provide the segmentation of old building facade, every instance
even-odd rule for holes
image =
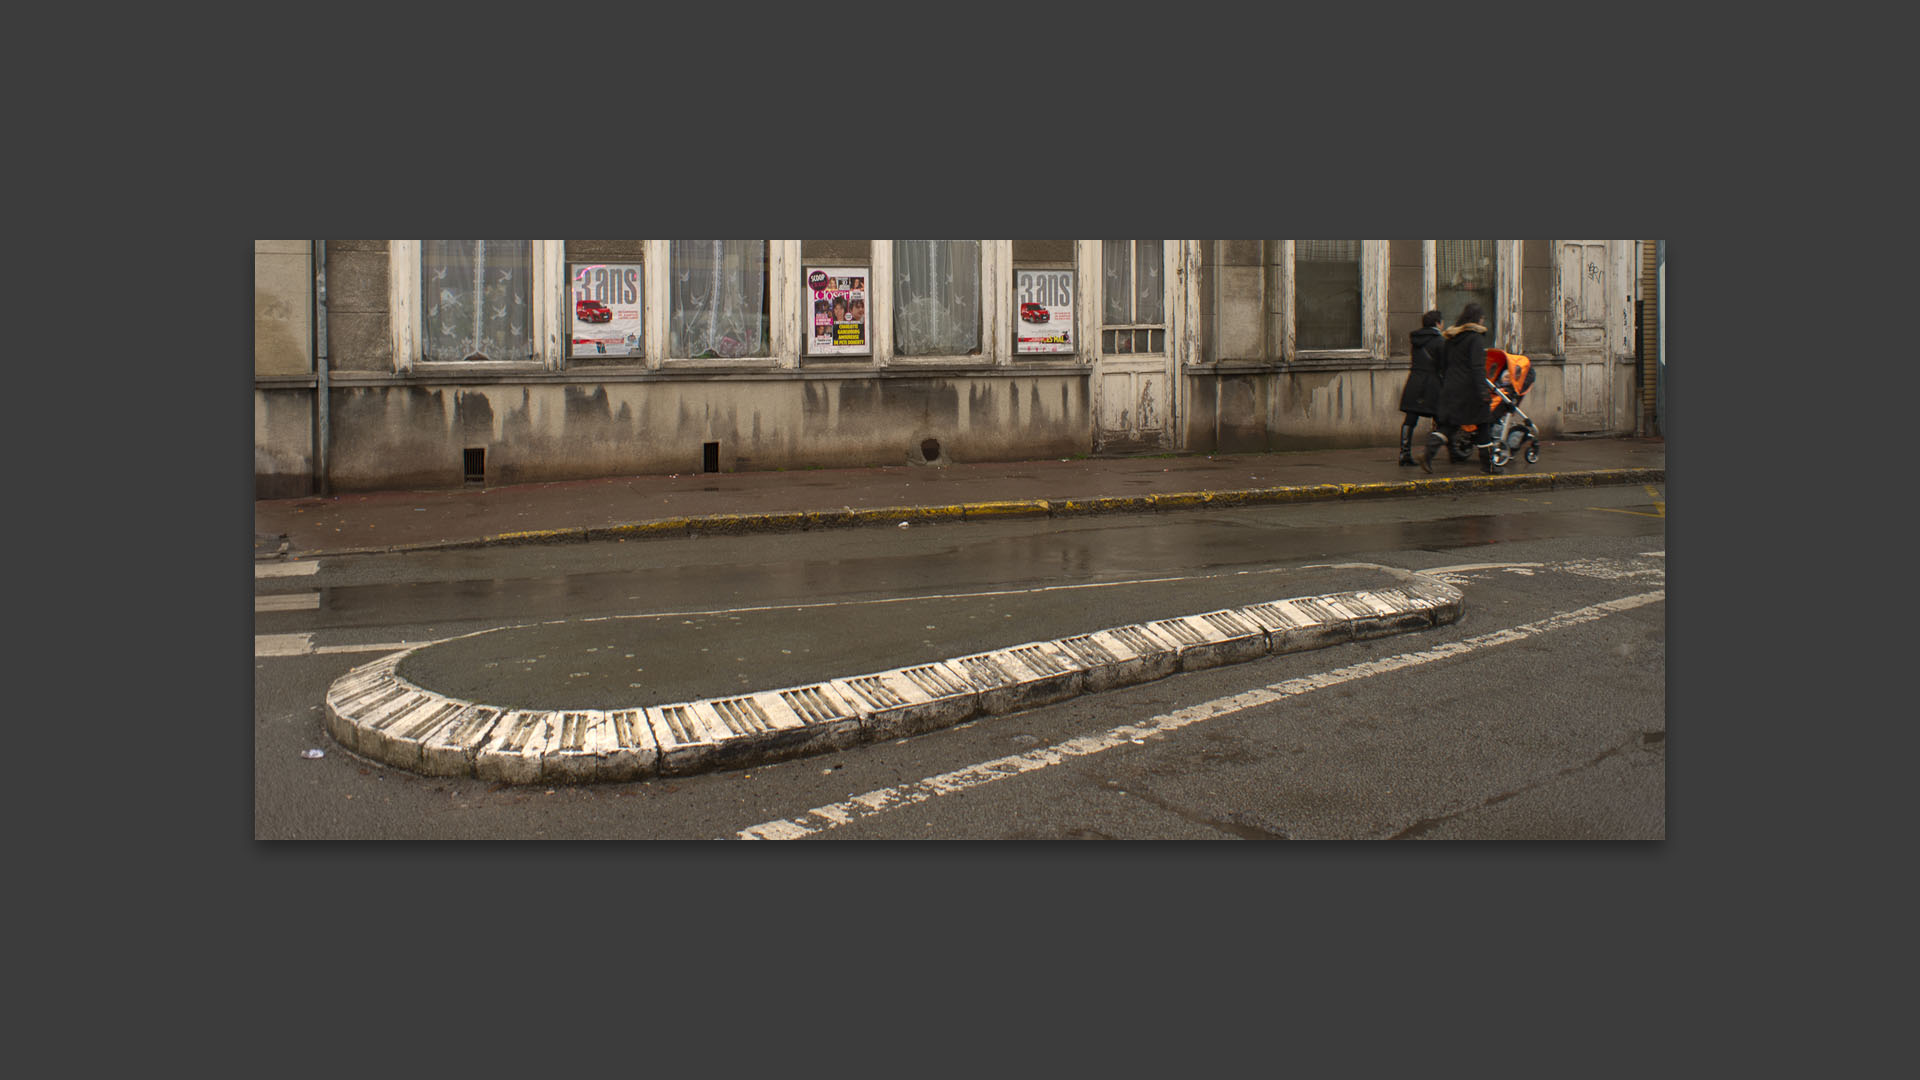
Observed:
[[[255,241],[255,461],[258,498],[363,490],[516,483],[641,473],[790,469],[1149,452],[1237,452],[1395,444],[1410,332],[1434,306],[1452,322],[1470,300],[1490,311],[1495,345],[1533,357],[1539,378],[1526,406],[1545,433],[1633,433],[1645,424],[1640,315],[1645,241],[1624,240],[775,240]]]

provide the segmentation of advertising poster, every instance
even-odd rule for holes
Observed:
[[[1076,349],[1072,337],[1074,272],[1070,270],[1016,270],[1014,274],[1015,296],[1018,314],[1016,354],[1072,353]]]
[[[643,350],[642,321],[642,267],[638,264],[575,264],[572,269],[573,316],[571,326],[571,356],[639,356]]]
[[[822,268],[804,267],[809,333],[807,351],[808,355],[865,354],[870,352],[866,309],[868,269],[864,267]]]

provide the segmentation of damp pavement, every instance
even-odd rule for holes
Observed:
[[[924,657],[892,669],[674,701],[597,701],[559,708],[512,702],[497,690],[459,685],[477,647],[527,652],[511,630],[482,639],[424,644],[354,668],[328,688],[325,726],[336,741],[360,756],[430,775],[468,775],[514,783],[592,782],[729,768],[900,736],[1193,669],[1441,625],[1461,617],[1459,591],[1414,574],[1396,579],[1315,582],[1316,592],[1047,638],[964,656]],[[1433,473],[1397,464],[1397,447],[1217,455],[1198,454],[744,473],[688,473],[427,491],[395,491],[256,501],[256,561],[484,546],[862,527],[1099,514],[1155,513],[1316,500],[1389,498],[1665,482],[1665,447],[1659,438],[1596,438],[1545,442],[1539,460],[1488,475],[1475,463],[1435,462]]]
[[[1314,500],[1401,497],[1665,482],[1665,442],[1659,438],[1563,438],[1543,443],[1537,463],[1513,462],[1497,475],[1486,475],[1477,461],[1455,464],[1440,453],[1430,473],[1397,464],[1397,447],[1235,454],[1141,456],[724,473],[685,472],[504,486],[354,493],[255,501],[255,561],[486,546],[859,527],[1109,513],[1171,512]]]

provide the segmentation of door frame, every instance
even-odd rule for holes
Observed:
[[[1103,240],[1076,240],[1076,276],[1081,283],[1076,300],[1084,314],[1085,353],[1090,366],[1090,442],[1096,454],[1114,441],[1128,441],[1135,450],[1177,450],[1185,447],[1186,390],[1183,373],[1198,355],[1197,271],[1198,245],[1186,240],[1163,240],[1162,274],[1165,318],[1163,354],[1109,354],[1104,351],[1104,299]],[[1119,427],[1104,411],[1104,385],[1110,377],[1124,374],[1132,377],[1157,375],[1163,379],[1164,391],[1158,400],[1163,417],[1157,436],[1149,445],[1137,426]]]
[[[1629,241],[1552,239],[1552,342],[1563,366],[1563,428],[1568,431],[1611,431],[1617,429],[1616,368],[1623,356],[1632,355],[1628,345],[1631,335],[1631,285],[1623,279]],[[1581,358],[1576,358],[1569,349],[1567,308],[1568,284],[1565,279],[1564,245],[1575,243],[1602,246],[1602,262],[1607,276],[1598,327],[1600,334],[1597,357],[1583,349]],[[1580,404],[1591,402],[1590,393],[1599,396],[1598,404],[1574,413],[1564,395],[1565,376],[1576,371],[1582,391]],[[1598,376],[1598,390],[1588,389],[1588,381]]]

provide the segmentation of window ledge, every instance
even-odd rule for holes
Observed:
[[[997,366],[991,358],[983,356],[908,357],[895,355],[889,359],[886,368],[907,369],[921,368],[951,370],[966,370],[991,369]]]
[[[657,370],[663,371],[723,374],[739,372],[757,373],[784,369],[775,357],[739,357],[735,358],[676,358],[662,359]]]
[[[1275,362],[1258,359],[1227,359],[1212,361],[1196,361],[1188,365],[1188,371],[1227,373],[1264,372],[1275,372],[1281,367]]]
[[[1371,359],[1373,355],[1370,350],[1362,348],[1354,349],[1296,349],[1295,360],[1338,360]]]
[[[1359,370],[1405,366],[1406,358],[1377,357],[1367,351],[1356,350],[1333,353],[1321,351],[1299,355],[1293,360],[1281,365],[1281,370]]]
[[[541,373],[548,370],[546,364],[539,360],[525,361],[434,361],[420,360],[399,374],[418,377],[423,375],[442,376],[453,376],[474,374],[489,375],[501,374],[520,375]]]

